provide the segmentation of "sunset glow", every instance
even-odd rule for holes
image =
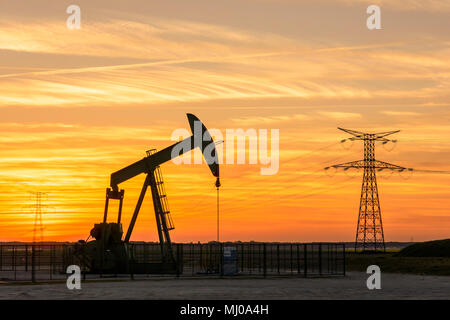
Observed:
[[[362,142],[340,143],[347,135],[336,128],[341,127],[370,132],[402,130],[395,135],[396,146],[377,144],[377,159],[414,169],[450,171],[450,3],[446,1],[378,1],[383,8],[383,29],[372,32],[365,27],[365,8],[372,2],[363,0],[317,1],[313,4],[287,0],[203,1],[149,1],[133,0],[120,4],[103,1],[76,1],[82,10],[82,29],[67,30],[65,9],[71,1],[27,1],[19,0],[0,7],[0,241],[31,241],[34,220],[32,192],[45,192],[44,237],[45,241],[72,241],[86,239],[93,224],[101,221],[110,174],[144,157],[147,149],[161,149],[170,145],[172,132],[178,128],[190,129],[185,113],[194,113],[211,129],[280,129],[280,171],[274,176],[260,176],[260,165],[222,164],[221,169],[221,240],[262,241],[354,241],[361,186],[361,172],[339,172],[331,176],[322,168],[338,163],[363,159]],[[411,175],[379,173],[378,182],[386,241],[420,241],[450,237],[450,174],[417,172]],[[176,243],[216,240],[216,182],[207,165],[178,165],[167,163],[161,167],[175,228],[171,235]],[[132,240],[157,241],[153,207],[148,196],[135,227]],[[143,180],[142,175],[121,185],[125,192],[123,223],[128,226]],[[115,203],[109,211],[115,214]]]

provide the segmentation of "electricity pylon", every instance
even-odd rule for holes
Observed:
[[[384,144],[388,143],[389,141],[396,142],[396,140],[391,140],[386,137],[400,131],[395,131],[376,133],[370,134],[341,128],[337,128],[353,136],[347,140],[355,141],[360,140],[364,141],[364,159],[335,165],[330,168],[342,169],[346,171],[352,168],[360,169],[364,169],[358,219],[355,242],[355,252],[358,247],[362,247],[363,251],[372,249],[376,250],[381,249],[385,251],[384,233],[383,229],[380,204],[376,175],[376,171],[389,170],[400,172],[410,169],[381,161],[375,159],[375,142],[380,141]],[[324,168],[329,169],[330,167]]]
[[[44,228],[42,220],[42,212],[44,207],[47,207],[42,205],[42,196],[47,194],[46,193],[40,192],[33,192],[35,193],[31,193],[36,196],[36,202],[34,206],[35,212],[35,216],[33,232],[33,243],[36,243],[36,239],[42,242],[44,237],[43,232]]]

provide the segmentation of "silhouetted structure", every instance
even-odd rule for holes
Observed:
[[[331,166],[333,168],[347,170],[353,168],[360,169],[364,169],[361,194],[355,243],[355,252],[359,246],[364,250],[376,250],[381,249],[385,251],[384,235],[376,175],[376,171],[389,170],[394,170],[400,172],[407,170],[413,170],[375,159],[375,142],[380,141],[384,144],[390,141],[395,142],[397,140],[391,140],[386,137],[400,131],[394,131],[370,134],[341,128],[337,128],[352,135],[350,141],[360,140],[364,141],[364,159],[356,161],[339,164]],[[324,168],[328,169],[331,167]]]
[[[219,164],[215,144],[209,132],[200,120],[192,114],[187,114],[188,121],[193,135],[187,138],[159,151],[155,149],[149,150],[146,157],[122,169],[111,174],[110,184],[111,188],[107,188],[104,215],[102,223],[95,224],[89,235],[95,239],[87,243],[83,242],[79,249],[79,255],[85,257],[91,271],[108,272],[123,272],[133,268],[133,272],[138,273],[138,268],[147,272],[163,273],[170,270],[176,273],[179,267],[176,263],[177,258],[174,254],[169,231],[175,229],[171,218],[162,176],[159,166],[195,148],[200,148],[212,174],[216,177],[216,187],[220,188],[219,171]],[[135,265],[132,251],[128,247],[133,229],[148,188],[151,190],[161,251],[162,262],[155,265]],[[147,174],[124,239],[122,239],[123,231],[121,220],[124,190],[119,190],[119,184],[129,180],[140,174]],[[117,221],[107,223],[109,201],[113,199],[120,200]]]
[[[42,201],[42,196],[46,194],[47,193],[39,192],[34,192],[33,195],[35,196],[36,202],[34,206],[35,212],[35,217],[33,231],[33,243],[36,243],[37,240],[41,242],[43,242],[44,236],[43,237],[43,232],[44,228],[42,220],[42,212],[43,208]]]

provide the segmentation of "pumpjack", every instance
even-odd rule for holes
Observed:
[[[215,185],[218,190],[220,186],[218,157],[214,141],[203,123],[194,114],[187,114],[188,121],[192,132],[191,136],[157,152],[155,149],[148,151],[146,157],[118,171],[111,174],[110,187],[106,189],[106,198],[103,219],[101,223],[95,224],[89,235],[96,240],[87,241],[80,241],[75,249],[77,255],[83,262],[88,272],[99,273],[128,273],[131,265],[134,273],[175,273],[178,267],[175,259],[169,231],[174,228],[169,209],[162,179],[160,165],[196,148],[200,148],[204,158],[216,180]],[[139,264],[135,263],[130,247],[130,238],[146,193],[149,186],[151,191],[161,252],[161,262],[155,263]],[[144,173],[146,177],[124,239],[121,220],[124,195],[124,190],[119,188],[119,184]],[[119,200],[117,222],[107,222],[109,204],[110,200]]]

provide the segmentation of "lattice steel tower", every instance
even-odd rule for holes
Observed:
[[[333,168],[347,170],[353,168],[360,169],[364,169],[357,226],[355,242],[355,252],[359,246],[364,250],[377,250],[381,249],[385,251],[384,233],[383,229],[380,204],[376,175],[376,171],[388,170],[392,170],[400,172],[409,169],[399,166],[381,161],[375,159],[375,144],[378,140],[384,144],[390,141],[395,142],[397,140],[391,140],[385,137],[396,133],[400,130],[394,131],[370,134],[341,128],[337,128],[352,135],[352,137],[341,141],[352,140],[350,141],[360,140],[364,141],[364,159],[356,161],[339,164],[331,166]],[[324,168],[328,169],[331,167]]]
[[[35,210],[35,217],[33,231],[33,243],[36,243],[38,241],[43,242],[44,238],[44,228],[42,220],[42,214],[43,210],[46,206],[42,205],[42,196],[48,194],[41,192],[35,192],[33,193],[32,193],[35,197],[36,202],[34,206],[33,206]]]

